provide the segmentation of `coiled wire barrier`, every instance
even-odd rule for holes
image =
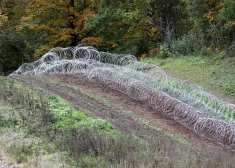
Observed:
[[[235,150],[235,109],[233,104],[228,104],[220,102],[217,98],[206,92],[201,89],[195,89],[181,81],[167,76],[164,71],[155,65],[144,63],[139,63],[135,57],[131,55],[117,54],[113,54],[106,52],[99,52],[94,47],[84,46],[75,46],[77,47],[61,48],[53,48],[40,59],[34,62],[22,64],[18,69],[10,75],[27,75],[50,74],[72,74],[83,75],[92,80],[95,80],[123,93],[133,98],[147,103],[184,126],[198,134],[208,139],[215,141],[228,149]]]

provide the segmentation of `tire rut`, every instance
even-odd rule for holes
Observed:
[[[179,137],[184,139],[188,142],[197,146],[200,148],[214,149],[218,151],[226,153],[233,156],[234,153],[220,146],[214,142],[199,136],[173,120],[167,117],[160,112],[155,109],[144,103],[134,99],[118,91],[112,89],[107,86],[88,79],[84,77],[80,76],[64,74],[58,75],[29,76],[18,76],[12,77],[28,87],[30,86],[35,88],[43,88],[42,92],[46,91],[58,95],[69,102],[78,110],[84,110],[89,112],[94,116],[110,121],[117,129],[130,134],[134,134],[139,137],[148,141],[152,144],[156,142],[160,138],[164,137],[166,143],[170,143],[172,140],[172,138],[165,134],[160,133],[160,132],[153,128],[148,124],[142,124],[131,117],[126,114],[128,113],[123,113],[123,111],[129,111],[140,119],[142,118],[146,120],[157,127],[165,131],[171,135]],[[105,99],[114,104],[120,106],[122,110],[108,106],[100,102],[95,99],[88,96],[73,88],[73,86],[80,88],[89,92],[92,94]],[[49,82],[51,81],[55,81],[57,83]]]
[[[67,86],[56,83],[50,83],[49,81],[47,82],[46,78],[37,76],[38,77],[30,76],[22,76],[18,77],[14,77],[14,80],[15,79],[28,87],[38,88],[38,87],[53,94],[55,94],[61,97],[66,100],[78,110],[83,110],[87,111],[91,113],[95,116],[104,119],[108,120],[110,123],[114,125],[117,130],[123,131],[129,134],[134,134],[139,137],[146,140],[151,141],[153,140],[151,139],[157,139],[158,136],[159,138],[160,133],[153,129],[145,125],[139,123],[129,116],[124,114],[124,113],[117,109],[109,107],[109,106],[103,104],[95,99],[83,94],[79,91],[71,88]]]

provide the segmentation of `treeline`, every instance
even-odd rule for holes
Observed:
[[[235,52],[235,0],[192,0],[124,0],[0,0],[0,72],[6,75],[15,70],[18,66],[24,62],[29,62],[39,58],[50,49],[54,47],[61,47],[74,46],[81,43],[94,46],[101,50],[105,51],[134,54],[139,57],[149,56],[153,56],[159,53],[163,58],[173,54],[181,54],[186,55],[195,52],[217,52],[231,57]]]

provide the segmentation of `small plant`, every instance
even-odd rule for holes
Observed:
[[[171,56],[171,51],[170,53],[169,48],[164,45],[161,45],[160,48],[159,57],[163,59],[165,59]]]

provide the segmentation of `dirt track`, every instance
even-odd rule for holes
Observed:
[[[15,77],[13,78],[28,86],[37,87],[41,88],[45,91],[58,95],[63,98],[70,102],[76,108],[80,110],[84,110],[92,113],[92,115],[105,119],[109,120],[117,129],[124,131],[128,133],[132,133],[138,136],[147,140],[157,139],[160,133],[147,125],[142,124],[138,122],[131,117],[123,111],[129,111],[139,117],[146,119],[159,128],[163,129],[172,134],[176,134],[193,143],[200,146],[205,147],[211,147],[220,150],[224,150],[223,148],[195,134],[183,126],[177,123],[173,120],[166,117],[159,112],[147,105],[141,102],[131,98],[126,95],[114,90],[95,81],[90,81],[84,77],[80,77],[73,75],[49,75],[45,76],[25,76]],[[111,103],[119,106],[120,107],[107,105],[96,99],[91,97],[70,86],[75,86],[83,89],[99,97],[103,98],[107,100]],[[57,81],[55,82],[49,82],[51,81]]]

